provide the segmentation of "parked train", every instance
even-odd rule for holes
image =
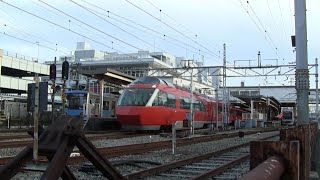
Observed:
[[[177,128],[183,128],[183,122],[186,118],[186,114],[190,111],[190,91],[186,89],[181,88],[163,80],[155,77],[144,77],[136,80],[126,87],[119,98],[116,108],[116,115],[118,120],[124,129],[137,130],[158,130],[170,128],[173,123],[177,122]],[[200,128],[208,126],[211,122],[215,123],[215,111],[216,103],[213,98],[197,93],[193,93],[194,128]],[[229,117],[229,123],[233,124],[236,119],[241,119],[242,113],[242,109],[230,108]],[[221,125],[222,113],[222,104],[220,101],[219,104],[218,124]]]
[[[88,112],[90,118],[91,117],[95,117],[100,115],[100,108],[101,104],[99,101],[100,98],[98,94],[93,93],[83,90],[67,90],[63,93],[65,93],[67,101],[66,101],[64,113],[68,115],[74,116],[78,116],[86,113],[85,111],[87,107],[88,109],[87,114]],[[115,106],[118,99],[118,95],[110,94],[105,93],[107,94],[104,94],[103,107],[102,117],[114,117],[115,115]]]
[[[282,125],[292,125],[290,126],[295,125],[296,121],[294,114],[294,111],[291,109],[282,109],[282,111],[279,117],[282,123]]]

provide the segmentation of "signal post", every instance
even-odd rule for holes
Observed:
[[[65,60],[62,64],[62,77],[63,83],[61,96],[62,100],[62,112],[64,112],[66,99],[64,92],[65,92],[66,80],[68,79],[69,71],[69,64],[67,60],[67,58],[65,58]]]
[[[51,120],[53,124],[54,122],[54,109],[55,93],[56,92],[55,89],[56,71],[56,58],[55,56],[54,64],[51,64],[50,67],[50,79],[52,82],[52,87],[51,85],[52,91],[52,96],[51,94],[52,104],[52,109]]]

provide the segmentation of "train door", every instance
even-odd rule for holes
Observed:
[[[115,111],[116,101],[117,103],[116,99],[108,97],[105,101],[104,99],[103,108],[103,117],[115,117]]]
[[[103,117],[110,117],[111,115],[110,111],[111,107],[110,108],[111,104],[110,106],[110,101],[107,99],[108,100],[104,99],[103,108]]]
[[[200,120],[201,113],[199,111],[199,101],[198,101],[194,99],[193,100],[193,112],[194,118],[193,116],[195,125],[196,123],[196,122]]]
[[[111,116],[114,117],[115,117],[115,113],[116,101],[114,100],[112,101],[111,102],[111,109],[112,113]]]
[[[171,117],[171,119],[169,121],[172,123],[176,121],[177,121],[176,108],[176,96],[174,94],[168,93],[167,94],[167,102],[166,106],[168,107],[169,111],[169,117]]]

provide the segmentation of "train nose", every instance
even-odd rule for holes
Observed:
[[[140,123],[140,116],[138,115],[119,115],[117,116],[118,122],[119,120],[121,124],[134,125],[139,125]]]

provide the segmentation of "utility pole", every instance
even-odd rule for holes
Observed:
[[[309,86],[309,73],[308,66],[307,43],[307,34],[306,11],[306,0],[295,0],[295,26],[296,38],[295,36],[296,42],[296,74],[295,72],[296,80],[297,102],[297,124],[305,124],[309,123],[309,104],[308,100]]]

